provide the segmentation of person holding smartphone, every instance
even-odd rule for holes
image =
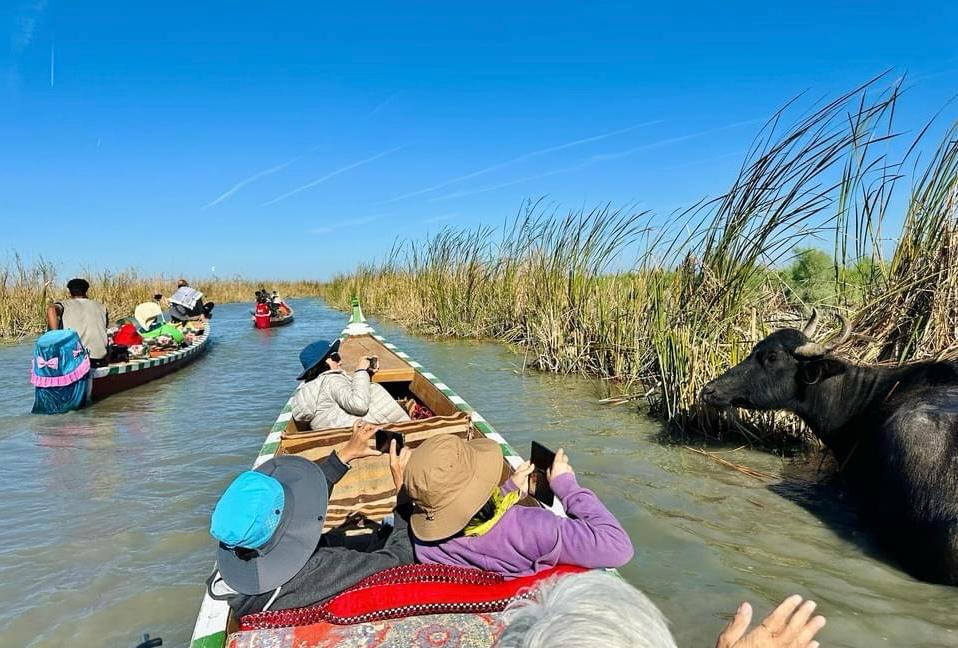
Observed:
[[[500,485],[503,464],[501,448],[494,440],[483,438],[466,441],[453,434],[431,437],[409,453],[408,462],[401,470],[405,491],[414,507],[410,522],[417,561],[477,568],[498,573],[508,578],[530,575],[560,564],[569,564],[589,568],[615,568],[627,563],[633,557],[633,546],[627,533],[594,493],[578,484],[572,467],[564,451],[560,448],[546,474],[551,490],[563,505],[568,517],[560,517],[547,508],[516,505],[528,492],[530,476],[536,468],[529,461],[518,466],[511,477]]]
[[[340,341],[318,340],[304,348],[300,355],[300,360],[304,370],[297,378],[305,383],[295,394],[292,405],[292,415],[294,420],[308,423],[312,430],[351,426],[358,418],[376,425],[410,420],[408,415],[391,395],[382,386],[371,381],[375,357],[362,358],[355,372],[347,373],[343,368],[339,349]]]

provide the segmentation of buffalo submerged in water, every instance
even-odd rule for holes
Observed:
[[[924,362],[898,366],[854,365],[831,354],[832,349],[849,338],[850,328],[843,319],[843,330],[836,343],[824,346],[811,340],[819,317],[815,312],[804,330],[786,329],[776,331],[757,344],[747,358],[702,388],[703,401],[717,407],[738,407],[754,410],[786,410],[797,414],[835,455],[849,487],[876,528],[880,540],[912,575],[927,581],[958,585],[958,366],[949,362]]]

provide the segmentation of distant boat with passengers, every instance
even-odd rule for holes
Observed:
[[[126,317],[107,329],[106,310],[97,302],[86,298],[87,282],[75,278],[68,285],[72,298],[51,304],[48,316],[51,329],[37,339],[32,360],[30,379],[35,388],[33,413],[56,414],[75,410],[117,393],[136,387],[178,370],[202,356],[208,347],[211,331],[208,317],[213,305],[202,301],[202,294],[188,287],[184,280],[170,299],[172,317],[168,322],[157,299],[137,305],[132,317]],[[179,303],[185,294],[194,302],[190,307]],[[93,346],[101,355],[97,358],[91,357]]]

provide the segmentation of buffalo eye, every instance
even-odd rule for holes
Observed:
[[[775,363],[778,359],[778,355],[775,351],[772,351],[768,352],[765,359],[767,364],[768,363]]]

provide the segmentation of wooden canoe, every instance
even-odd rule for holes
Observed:
[[[269,328],[274,328],[284,326],[290,324],[294,321],[294,311],[290,306],[286,305],[289,310],[287,314],[269,318]],[[256,327],[256,319],[255,314],[251,316],[251,321],[254,328]]]
[[[147,359],[139,359],[128,362],[112,364],[94,369],[90,400],[94,402],[106,397],[138,386],[180,369],[199,357],[207,350],[210,337],[210,322],[206,321],[203,335],[196,336],[192,345]]]
[[[405,432],[406,443],[413,448],[432,435],[451,433],[467,438],[487,437],[499,442],[503,452],[503,480],[523,461],[512,448],[481,415],[433,374],[374,331],[363,318],[358,302],[354,301],[352,316],[342,334],[340,352],[345,370],[351,371],[363,356],[378,355],[379,369],[373,378],[397,398],[411,397],[435,414],[429,418],[390,425],[390,429]],[[331,498],[324,532],[340,525],[350,513],[358,511],[370,518],[380,520],[392,511],[396,495],[389,469],[387,455],[354,461],[348,473],[335,487]],[[345,428],[312,431],[305,429],[291,419],[291,398],[273,425],[252,466],[257,466],[279,454],[296,454],[318,462],[346,443],[352,430]],[[205,594],[192,636],[191,648],[220,648],[226,646],[264,645],[281,637],[258,638],[248,635],[260,631],[241,632],[225,601],[214,599]],[[469,645],[481,645],[494,622],[494,614],[458,614],[450,620],[475,640]],[[336,632],[362,633],[381,632],[384,622],[336,626]],[[336,639],[324,638],[322,645],[352,645],[358,635],[349,637],[338,635]],[[396,620],[424,624],[433,616]],[[314,630],[324,623],[306,627]]]

